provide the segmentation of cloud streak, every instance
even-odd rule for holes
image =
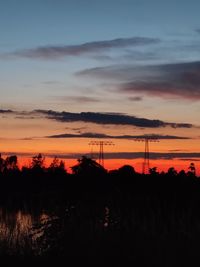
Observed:
[[[128,140],[143,139],[147,138],[156,140],[158,139],[165,140],[173,139],[171,140],[186,139],[191,139],[187,137],[174,136],[172,135],[159,135],[155,134],[147,135],[117,135],[119,136],[109,135],[100,133],[96,133],[86,132],[88,133],[74,134],[69,134],[67,133],[55,135],[47,136],[47,138],[85,138],[89,138],[106,139],[104,138],[111,139],[123,139]]]
[[[154,160],[171,160],[176,159],[184,161],[188,161],[188,160],[192,161],[196,161],[200,159],[200,152],[182,153],[167,153],[151,152],[150,154],[150,158]],[[144,157],[144,152],[105,152],[105,158],[113,160],[114,159],[125,159],[129,160],[140,159]],[[77,159],[83,156],[84,155],[79,153],[70,153],[64,154],[57,152],[59,153],[54,152],[56,153],[46,153],[45,156],[48,157],[53,158],[56,156],[61,159]],[[23,157],[31,157],[35,156],[35,153],[31,153],[27,152],[28,153],[14,152],[2,152],[2,156],[9,155],[17,155]],[[84,154],[85,155],[89,157],[92,156],[89,154]]]
[[[64,112],[59,112],[51,110],[35,110],[36,113],[44,115],[46,118],[62,122],[78,122],[93,123],[103,125],[123,125],[140,127],[149,128],[159,128],[168,126],[174,128],[192,128],[193,126],[192,124],[186,123],[180,123],[166,122],[159,120],[152,120],[144,118],[140,118],[133,116],[123,114],[115,113],[102,113],[88,112],[74,113],[68,112],[62,111]]]
[[[131,47],[141,46],[155,44],[159,43],[160,39],[155,38],[143,37],[133,37],[131,38],[120,38],[116,39],[99,41],[89,42],[77,45],[50,46],[36,47],[38,48],[20,50],[8,54],[7,56],[22,57],[34,59],[57,59],[69,56],[78,56],[90,54],[95,54],[99,52],[106,51],[112,49]]]
[[[138,102],[143,100],[143,98],[139,96],[134,96],[136,97],[129,97],[128,99],[131,101]]]
[[[182,160],[190,158],[190,159],[195,158],[200,158],[200,153],[167,153],[151,152],[150,154],[150,158],[156,160],[165,160],[182,159]],[[121,152],[117,153],[105,153],[106,160],[107,159],[136,159],[143,158],[144,156],[144,152]]]
[[[55,98],[58,99],[64,102],[69,102],[82,104],[93,103],[101,102],[100,99],[94,97],[82,96],[59,96]]]

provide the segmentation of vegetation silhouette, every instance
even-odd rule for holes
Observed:
[[[6,240],[2,241],[0,236],[0,254],[1,258],[7,257],[19,260],[50,262],[54,260],[67,262],[72,261],[75,267],[80,258],[84,264],[92,266],[122,266],[139,262],[138,266],[186,266],[198,259],[200,231],[200,179],[196,175],[196,168],[194,163],[190,164],[187,172],[183,170],[178,172],[173,166],[166,172],[159,173],[156,167],[151,168],[148,175],[137,173],[131,165],[125,165],[115,170],[108,171],[92,159],[84,156],[78,160],[76,165],[71,167],[72,173],[67,172],[63,161],[55,157],[49,166],[45,166],[45,159],[41,153],[33,157],[29,166],[18,167],[18,161],[16,155],[5,158],[0,157],[0,208],[8,213],[12,214],[20,210],[39,218],[44,213],[49,215],[43,219],[38,220],[31,227],[28,234],[23,241],[15,242],[15,246],[10,245],[11,236]],[[0,209],[0,230],[3,216]]]

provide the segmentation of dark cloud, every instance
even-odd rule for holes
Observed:
[[[131,135],[117,135],[119,136],[109,135],[100,133],[96,133],[86,132],[88,133],[74,134],[69,134],[67,133],[55,135],[47,136],[49,138],[89,138],[106,139],[104,138],[111,139],[129,139],[127,140],[136,139],[143,139],[147,138],[152,139],[156,139],[154,140],[160,139],[164,140],[165,139],[169,140],[170,139],[191,139],[187,137],[174,136],[170,135],[159,135],[155,134],[147,135],[135,135],[137,136]]]
[[[65,134],[60,134],[56,135],[46,136],[48,138],[101,138],[99,139],[104,138],[113,138],[110,136],[105,134],[97,133],[93,133],[88,132],[88,133],[73,134],[63,133]]]
[[[36,110],[35,112],[46,116],[46,118],[51,119],[62,122],[74,122],[78,121],[83,122],[99,124],[104,125],[127,125],[148,128],[156,128],[170,126],[168,127],[179,128],[189,128],[193,127],[193,125],[188,123],[176,123],[166,122],[159,120],[152,120],[144,118],[140,118],[123,114],[113,113],[99,113],[89,112],[73,113],[62,111],[64,112],[59,112],[51,110]]]
[[[0,109],[0,114],[13,113],[14,113],[14,111],[9,109]]]
[[[78,75],[88,75],[92,77],[100,78],[105,80],[106,79],[111,82],[116,82],[115,86],[119,92],[130,94],[145,94],[151,96],[164,98],[169,97],[192,100],[200,100],[200,62],[199,61],[195,62],[184,63],[174,64],[167,64],[151,66],[143,66],[137,67],[130,65],[121,66],[121,65],[106,67],[87,69],[83,71],[78,73]]]
[[[134,37],[130,38],[121,38],[110,40],[99,41],[93,42],[89,42],[78,45],[55,46],[49,46],[39,47],[31,49],[26,49],[14,52],[9,54],[8,56],[24,57],[29,58],[50,59],[63,58],[61,57],[72,56],[78,56],[88,54],[94,54],[98,52],[107,50],[115,48],[123,48],[131,46],[141,46],[145,45],[156,44],[160,42],[160,40],[156,38],[142,37]]]
[[[196,32],[200,34],[200,29],[196,29]]]

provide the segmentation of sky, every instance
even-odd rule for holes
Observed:
[[[116,145],[104,147],[107,159],[106,168],[113,168],[128,163],[140,169],[144,146],[144,142],[134,142],[147,136],[157,138],[160,142],[151,142],[150,147],[152,160],[151,165],[157,165],[161,169],[166,169],[172,165],[187,169],[190,163],[194,161],[198,170],[200,158],[200,125],[199,120],[200,104],[200,25],[199,18],[200,2],[196,0],[167,0],[100,0],[0,0],[0,98],[0,137],[1,151],[3,155],[17,154],[24,159],[29,159],[32,155],[42,152],[47,158],[56,155],[66,159],[68,167],[79,156],[90,152],[91,148],[87,145],[92,140],[111,140]],[[98,147],[92,148],[97,153]]]

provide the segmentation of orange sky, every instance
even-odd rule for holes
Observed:
[[[176,171],[185,170],[187,173],[189,165],[192,161],[186,160],[188,161],[173,159],[175,160],[150,160],[150,167],[157,167],[158,172],[165,171],[165,172],[171,167],[175,167]],[[142,158],[132,160],[130,159],[109,159],[105,160],[104,167],[109,170],[117,169],[126,164],[133,166],[136,171],[138,172],[142,172],[143,160]],[[65,166],[68,172],[71,172],[70,166],[71,167],[73,166],[78,163],[76,159],[63,159],[65,163]],[[19,165],[20,167],[25,166],[29,166],[31,162],[31,157],[19,157]],[[194,161],[194,162],[196,169],[197,175],[200,175],[200,162],[198,162]],[[47,166],[51,163],[53,159],[52,158],[47,156],[46,158],[45,156],[45,165]]]
[[[130,135],[137,135],[152,134],[169,135],[185,137],[190,137],[191,139],[160,140],[160,142],[154,142],[150,143],[150,152],[167,153],[192,153],[200,151],[199,132],[199,128],[181,128],[163,127],[155,129],[141,128],[130,126],[97,125],[99,124],[78,122],[64,123],[44,118],[39,116],[31,119],[26,117],[20,117],[12,114],[0,117],[1,127],[0,133],[1,135],[0,141],[1,147],[1,152],[5,154],[11,154],[24,155],[24,159],[19,160],[24,163],[30,161],[26,158],[41,153],[46,154],[48,164],[51,159],[48,159],[49,155],[51,158],[55,155],[65,155],[76,154],[84,155],[91,152],[91,147],[88,145],[92,138],[47,138],[47,136],[65,133],[69,133],[78,134],[86,132],[102,133],[115,136]],[[112,146],[105,146],[105,152],[113,153],[132,152],[144,152],[144,142],[135,142],[134,140],[118,139],[110,139],[116,145]],[[187,169],[191,160],[178,159],[174,160],[151,160],[151,167],[157,166],[159,170],[166,170],[173,165],[177,169]],[[134,166],[137,171],[141,171],[142,161],[141,159],[112,159],[105,161],[105,167],[109,169],[118,168],[124,164],[129,164]],[[66,167],[68,168],[73,165],[77,162],[73,159],[66,159]],[[98,154],[99,148],[94,146],[92,151]],[[197,169],[198,171],[198,161],[195,161]]]

